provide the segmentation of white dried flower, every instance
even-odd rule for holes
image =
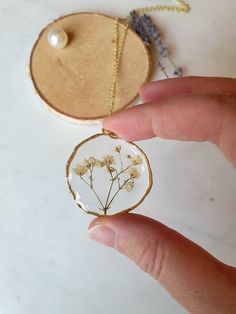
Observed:
[[[134,181],[129,181],[124,184],[123,189],[129,192],[131,192],[133,189],[134,185]]]
[[[141,157],[139,156],[141,155],[137,155],[133,156],[131,160],[134,166],[135,165],[141,165],[143,161]]]
[[[99,160],[98,159],[95,165],[97,168],[101,168],[105,166],[104,162]]]
[[[115,160],[113,156],[111,155],[107,155],[105,156],[104,156],[102,161],[105,165],[106,166],[110,166],[114,164],[115,164]]]
[[[140,177],[140,174],[136,167],[131,167],[128,172],[129,172],[130,177],[134,179],[136,179]]]
[[[83,163],[85,167],[89,168],[94,167],[95,167],[98,161],[97,159],[92,156],[91,156],[87,159],[85,159]]]
[[[79,176],[83,176],[88,170],[88,169],[85,165],[77,164],[73,170],[75,174]]]
[[[107,166],[105,169],[105,171],[109,173],[117,171],[116,170],[116,169],[110,166]]]

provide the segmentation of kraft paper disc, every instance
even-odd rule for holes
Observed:
[[[30,62],[30,72],[33,83],[37,92],[50,109],[66,118],[70,118],[78,120],[95,120],[103,117],[107,115],[109,111],[109,100],[113,71],[112,73],[113,60],[114,38],[114,18],[94,13],[77,13],[61,17],[47,26],[41,33],[32,50]],[[139,37],[129,28],[126,38],[120,63],[116,92],[114,111],[120,110],[131,104],[137,98],[139,87],[148,80],[150,75],[151,65],[149,52]],[[47,40],[48,32],[53,28],[62,27],[67,33],[69,37],[68,45],[62,49],[56,49],[50,46]],[[119,36],[123,35],[124,25],[120,20],[119,25]]]

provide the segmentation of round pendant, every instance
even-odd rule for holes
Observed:
[[[129,212],[141,204],[150,191],[152,186],[152,173],[148,159],[144,152],[135,144],[121,139],[109,132],[104,131],[85,140],[75,147],[67,163],[66,168],[67,183],[77,205],[85,212],[97,216],[108,215],[112,215],[123,212]]]

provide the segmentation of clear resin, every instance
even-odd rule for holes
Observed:
[[[77,205],[86,213],[98,216],[105,215],[111,215],[122,212],[127,212],[138,206],[145,198],[149,192],[152,186],[152,175],[148,159],[143,151],[135,144],[121,139],[110,133],[101,133],[93,136],[80,143],[74,150],[67,164],[66,171],[68,185]]]

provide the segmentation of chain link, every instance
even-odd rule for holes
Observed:
[[[117,81],[119,66],[121,58],[126,37],[129,25],[127,24],[123,25],[122,23],[122,28],[124,28],[123,35],[123,36],[120,43],[119,36],[119,20],[117,17],[115,20],[114,35],[114,39],[115,43],[113,53],[113,64],[112,68],[113,74],[112,80],[110,93],[109,110],[109,117],[112,113],[114,108],[115,100],[116,89]]]
[[[185,1],[181,0],[177,0],[175,1],[177,5],[157,5],[148,7],[140,8],[136,9],[135,11],[139,14],[149,13],[153,12],[162,11],[169,11],[179,13],[186,13],[190,12],[190,8],[188,4]]]

